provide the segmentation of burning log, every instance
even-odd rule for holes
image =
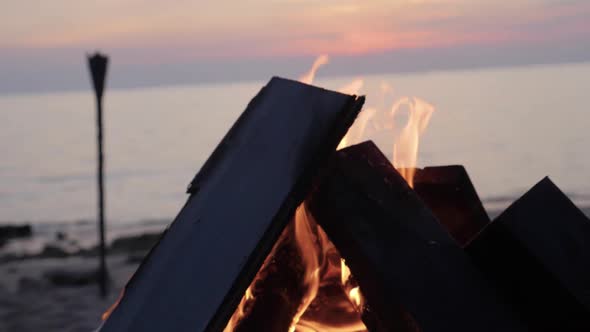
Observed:
[[[351,291],[356,285],[347,271],[341,271],[344,265],[340,255],[325,233],[315,222],[303,203],[298,209],[292,221],[286,228],[246,292],[224,331],[286,331],[294,328],[298,331],[365,331],[366,327],[361,320],[361,313],[355,297],[350,298]]]
[[[494,280],[509,298],[515,307],[529,322],[535,331],[590,331],[590,220],[546,177],[519,199],[481,232],[465,249],[473,257],[475,262],[490,278]]]
[[[455,165],[449,166],[427,167],[423,169],[417,169],[414,178],[414,189],[419,196],[456,241],[463,246],[488,224],[490,220],[468,175],[463,166]]]
[[[265,331],[288,331],[304,294],[301,284],[303,269],[300,265],[300,261],[297,250],[292,241],[281,241],[275,248],[257,275],[251,290],[253,299],[249,307],[245,308],[246,314],[236,324],[232,332]],[[285,231],[289,231],[291,227],[287,227]]]
[[[103,325],[101,331],[222,331],[250,283],[299,204],[306,196],[319,167],[336,148],[362,106],[365,98],[346,95],[279,78],[273,78],[252,101],[193,180],[188,190],[191,196],[165,234],[143,263],[125,288],[124,296]]]
[[[367,142],[337,152],[332,162],[327,167],[308,201],[311,212],[341,253],[359,284],[376,320],[387,331],[415,331],[414,319],[421,331],[520,331],[525,329],[521,322],[510,313],[481,274],[471,263],[468,257],[450,236],[385,157],[372,142]]]

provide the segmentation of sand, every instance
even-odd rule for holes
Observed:
[[[94,331],[100,326],[102,313],[116,301],[120,291],[138,267],[139,262],[147,250],[156,240],[157,236],[140,235],[131,237],[111,248],[116,254],[109,257],[107,262],[111,281],[111,287],[109,297],[103,300],[99,295],[98,285],[95,283],[82,286],[55,286],[45,276],[48,271],[91,271],[99,265],[96,257],[84,257],[79,255],[65,258],[36,258],[0,263],[0,332],[57,331],[63,332],[72,331]],[[496,216],[501,211],[490,211],[490,217]],[[590,215],[590,208],[582,209],[586,216]]]
[[[126,253],[108,258],[108,264],[112,285],[108,299],[100,299],[98,286],[94,284],[79,286],[54,286],[45,275],[49,271],[92,271],[97,265],[97,258],[89,258],[75,257],[60,259],[32,259],[7,263],[0,265],[0,274],[2,278],[0,282],[0,331],[4,332],[51,331],[94,331],[100,324],[101,315],[116,299],[121,289],[137,268],[138,262],[129,263]]]

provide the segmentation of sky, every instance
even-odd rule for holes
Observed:
[[[206,82],[264,79],[272,75],[295,76],[306,69],[318,54],[330,54],[333,63],[322,71],[327,75],[348,75],[532,64],[590,61],[590,0],[332,0],[231,0],[199,1],[177,0],[112,0],[90,1],[66,0],[3,0],[0,16],[0,93],[33,92],[87,88],[88,82],[85,54],[97,50],[107,53],[111,58],[109,85],[115,88]]]

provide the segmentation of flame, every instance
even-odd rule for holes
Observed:
[[[359,286],[352,288],[349,292],[349,297],[354,304],[358,307],[360,307],[362,302],[362,295],[361,295]]]
[[[295,249],[303,270],[299,282],[298,288],[303,291],[300,298],[289,300],[298,301],[296,305],[297,309],[290,322],[288,332],[310,332],[315,331],[338,332],[357,332],[366,330],[360,316],[361,298],[360,289],[351,282],[350,271],[341,261],[340,255],[325,233],[309,213],[304,202],[297,209],[294,217],[280,237],[242,298],[240,303],[225,328],[223,332],[232,332],[238,328],[241,320],[245,319],[249,313],[249,309],[257,300],[257,296],[253,292],[258,282],[268,276],[269,271],[274,270],[268,266],[273,260],[278,248],[282,245],[292,245]],[[333,288],[341,288],[340,297],[335,298],[331,297]],[[284,265],[278,268],[289,268]],[[263,297],[264,289],[260,290]],[[272,314],[267,319],[273,319]]]
[[[319,262],[314,237],[313,226],[310,222],[309,216],[304,204],[301,204],[296,211],[294,231],[296,244],[302,259],[305,270],[303,283],[307,290],[302,302],[297,312],[293,318],[289,332],[294,332],[297,325],[301,317],[316,296],[318,292],[320,282],[319,267]]]
[[[352,304],[354,305],[357,311],[361,312],[364,302],[364,298],[360,290],[360,287],[356,285],[352,276],[349,268],[346,264],[344,259],[341,258],[341,283],[345,290],[347,290],[347,295]]]
[[[413,179],[417,163],[417,159],[420,137],[427,127],[434,109],[432,105],[418,98],[404,98],[392,106],[391,112],[392,116],[396,114],[402,105],[407,105],[409,112],[407,124],[402,130],[397,140],[394,144],[393,155],[393,163],[412,189],[413,187]]]
[[[347,287],[352,284],[350,271],[343,261],[335,246],[329,239],[327,235],[315,221],[306,208],[303,202],[297,210],[295,220],[295,228],[300,227],[302,231],[294,237],[302,256],[307,255],[303,259],[307,264],[305,281],[313,291],[307,292],[314,297],[311,302],[305,300],[300,309],[304,311],[298,320],[294,320],[290,332],[322,331],[331,332],[354,332],[367,330],[360,317],[360,306],[354,307],[354,302],[347,296],[350,292]],[[342,294],[341,298],[324,298],[332,295],[326,290],[335,287],[341,288]],[[357,295],[352,294],[360,300],[362,296],[357,286]]]
[[[346,147],[359,141],[363,135],[367,124],[374,114],[375,109],[367,109],[360,113],[357,119],[340,142],[337,148],[338,150]],[[356,79],[342,88],[338,89],[338,91],[345,94],[354,95],[358,95],[360,90],[364,84],[364,80],[360,79]]]
[[[255,299],[252,292],[252,284],[255,282],[251,282],[253,283],[247,288],[245,293],[240,302],[236,310],[230,319],[223,332],[230,332],[234,330],[239,320],[243,318],[246,314],[245,307],[246,309],[247,304],[251,303]]]
[[[350,127],[346,135],[342,139],[339,144],[337,148],[339,150],[351,145],[361,142],[368,124],[375,115],[377,111],[373,108],[368,107],[361,112],[358,116],[353,126]]]
[[[247,315],[248,311],[247,309],[253,304],[256,299],[253,290],[257,282],[263,278],[263,276],[261,272],[267,270],[277,252],[278,248],[282,246],[285,242],[290,240],[290,228],[287,226],[273,247],[263,263],[259,271],[246,290],[237,308],[231,317],[223,331],[226,332],[233,332],[240,321]]]
[[[345,285],[349,278],[351,274],[350,270],[346,264],[344,259],[341,259],[341,281],[342,285]]]
[[[350,83],[338,89],[338,91],[344,94],[354,95],[358,95],[360,90],[363,86],[364,84],[364,80],[362,79],[355,79]]]
[[[289,323],[288,332],[351,332],[368,331],[361,319],[361,314],[365,308],[365,299],[360,288],[346,263],[328,237],[309,213],[304,202],[297,209],[291,222],[285,229],[242,298],[236,310],[229,321],[223,332],[233,332],[243,319],[247,318],[251,307],[264,295],[265,290],[255,287],[278,268],[297,281],[297,288],[294,298],[285,299],[295,308]],[[382,83],[379,90],[381,96],[378,107],[366,107],[341,141],[337,149],[358,143],[365,137],[367,130],[394,130],[393,119],[403,106],[408,108],[408,122],[394,141],[393,163],[409,184],[413,187],[413,177],[416,164],[420,137],[426,128],[434,109],[432,105],[418,98],[404,97],[396,101],[388,109],[386,98],[393,91],[388,84]],[[300,81],[307,84],[312,84],[318,69],[329,62],[328,56],[322,55],[315,60],[309,72],[301,77]],[[282,266],[274,259],[280,246],[291,248],[296,254],[292,262],[280,262],[289,266]],[[363,79],[356,79],[339,89],[341,93],[358,95],[364,84]],[[377,121],[378,115],[390,117],[384,122]],[[267,319],[277,319],[270,312]],[[279,265],[271,268],[272,262]]]
[[[431,116],[434,111],[434,106],[419,98],[415,97],[403,97],[392,104],[390,114],[392,120],[402,107],[406,106],[409,110],[408,122],[394,142],[392,163],[409,185],[413,189],[413,180],[417,163],[418,150],[420,137],[428,126]],[[360,143],[365,136],[368,125],[376,116],[379,112],[377,108],[370,107],[366,107],[359,115],[354,123],[340,142],[337,149],[342,149],[353,144]],[[358,95],[364,84],[364,79],[355,79],[350,83],[339,89],[339,92],[352,95]],[[393,90],[391,86],[385,82],[381,82],[379,89],[380,98],[378,98],[381,107],[385,106],[387,95],[391,94]],[[319,67],[318,63],[324,64],[321,55],[313,65],[311,71],[304,77],[313,79],[317,70]],[[394,130],[394,120],[383,124],[379,124],[375,125],[376,128],[381,127],[381,129],[390,130]]]
[[[329,62],[329,57],[326,55],[319,55],[321,56],[317,57],[312,66],[309,72],[308,72],[302,76],[299,80],[301,82],[307,84],[312,84],[315,78],[316,73],[319,68]]]
[[[119,294],[117,299],[115,301],[101,316],[102,321],[106,321],[106,320],[112,313],[116,308],[122,299],[124,295],[125,291],[125,288],[123,288]]]

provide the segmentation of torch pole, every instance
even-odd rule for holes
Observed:
[[[107,294],[107,282],[108,276],[106,264],[105,231],[104,194],[104,164],[103,141],[103,122],[102,101],[108,58],[98,53],[88,57],[88,61],[90,69],[96,97],[97,113],[96,121],[97,127],[97,135],[98,159],[97,173],[98,195],[98,214],[99,244],[99,276],[98,280],[100,285],[100,295],[104,298]]]
[[[103,134],[102,111],[102,98],[97,100],[97,125],[98,135],[97,139],[98,143],[98,179],[97,177],[98,185],[98,199],[99,221],[99,232],[100,264],[99,262],[100,269],[99,273],[100,293],[102,297],[106,297],[107,292],[106,281],[107,277],[106,264],[105,235],[104,206],[104,167],[103,144]]]

